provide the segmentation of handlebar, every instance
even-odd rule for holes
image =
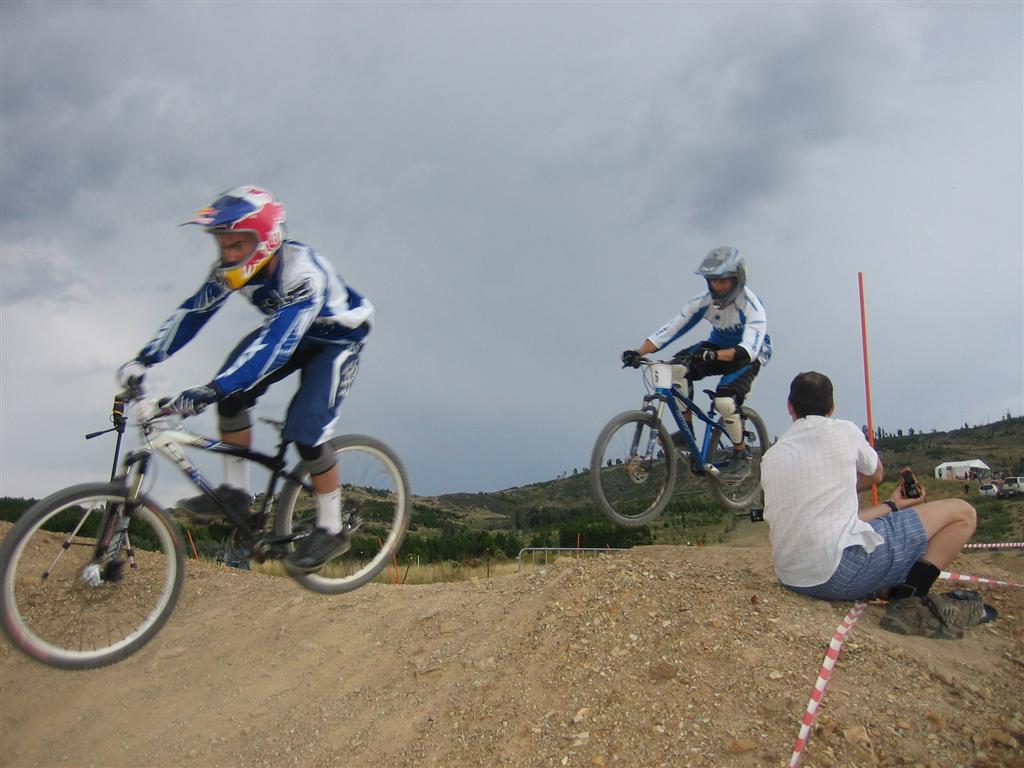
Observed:
[[[144,385],[144,375],[130,379],[125,384],[123,390],[114,396],[113,418],[115,425],[121,424],[119,431],[123,431],[123,425],[126,421],[125,414],[125,409],[127,405],[147,400]],[[169,405],[174,401],[169,396],[150,401],[151,407],[143,409],[141,415],[141,421],[148,422],[174,415],[178,413]]]
[[[690,353],[680,353],[669,360],[655,360],[645,356],[641,357],[637,362],[637,368],[641,366],[651,366],[659,364],[676,365],[681,365],[689,367],[693,363],[694,355]],[[623,363],[622,368],[632,367]]]

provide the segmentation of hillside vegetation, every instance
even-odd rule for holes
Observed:
[[[577,535],[581,546],[623,546],[621,530],[606,524],[589,496],[589,470],[576,471],[559,479],[487,493],[461,493],[418,499],[413,517],[417,536],[456,535],[461,531],[504,535],[504,541],[512,537],[526,546],[576,546]],[[975,540],[991,541],[1024,536],[1024,500],[1000,500],[979,496],[978,484],[934,479],[934,467],[942,462],[982,459],[998,475],[1024,475],[1024,417],[1014,417],[990,424],[941,432],[888,435],[884,430],[875,443],[886,469],[886,478],[879,490],[881,499],[892,493],[899,468],[909,465],[925,486],[930,499],[964,497],[979,510],[979,527]],[[738,516],[731,510],[723,509],[708,491],[704,480],[681,471],[672,503],[660,519],[648,528],[633,532],[634,543],[718,543],[731,540],[737,533]]]

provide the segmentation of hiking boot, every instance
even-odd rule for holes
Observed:
[[[962,628],[948,625],[938,613],[934,610],[930,599],[915,596],[894,600],[888,605],[880,623],[881,628],[899,634],[920,636],[932,639],[960,639],[963,635]]]
[[[998,611],[992,606],[982,602],[980,593],[972,590],[957,589],[940,595],[934,595],[929,598],[934,610],[947,625],[961,628],[965,627],[974,626],[992,621],[997,617]]]
[[[211,497],[205,494],[179,501],[174,511],[177,518],[186,524],[197,525],[207,525],[230,522],[223,511]],[[253,499],[246,490],[223,484],[213,491],[221,501],[240,516],[246,518],[250,515]]]
[[[349,534],[344,530],[338,534],[331,534],[324,528],[316,527],[308,536],[300,540],[294,552],[289,555],[285,561],[286,567],[290,570],[308,574],[316,571],[323,567],[328,561],[343,554],[351,547]]]
[[[728,465],[719,473],[719,482],[726,484],[737,484],[748,478],[750,474],[750,462],[744,452],[735,452]]]

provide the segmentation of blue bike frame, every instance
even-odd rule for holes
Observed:
[[[660,424],[666,405],[688,446],[691,458],[700,462],[698,466],[693,466],[694,471],[718,475],[719,467],[708,461],[713,439],[717,439],[719,434],[728,434],[714,421],[715,411],[713,402],[706,413],[671,380],[671,365],[667,363],[656,363],[651,365],[654,392],[644,397],[644,410],[650,412]],[[689,412],[707,425],[701,446],[698,446],[694,432],[677,404],[681,401]],[[646,455],[653,455],[657,435],[656,431],[651,433]]]

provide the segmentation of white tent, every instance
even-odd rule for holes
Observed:
[[[972,460],[944,462],[934,468],[935,478],[944,479],[966,479],[969,475],[971,470],[975,470],[979,474],[990,471],[990,469],[985,463],[977,459]]]

